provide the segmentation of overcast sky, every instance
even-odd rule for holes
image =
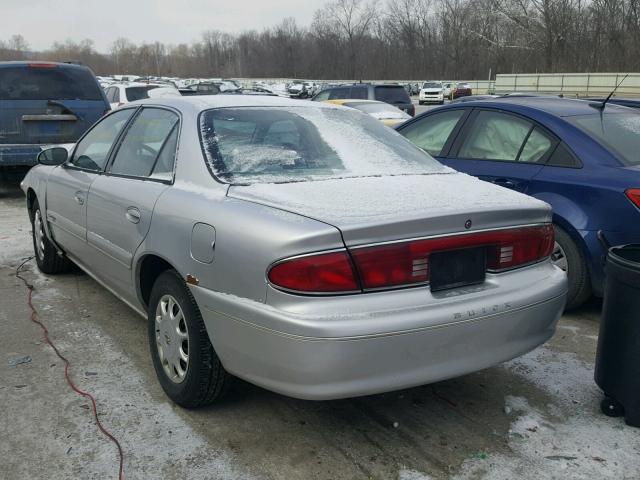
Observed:
[[[166,43],[190,42],[199,38],[202,32],[209,29],[216,29],[232,33],[248,29],[260,29],[275,25],[286,17],[294,17],[300,25],[306,26],[310,24],[314,12],[323,2],[310,2],[302,0],[79,0],[0,0],[0,40],[5,40],[14,34],[22,34],[33,50],[45,49],[55,41],[63,41],[68,38],[75,40],[89,38],[94,40],[97,51],[106,52],[113,40],[119,37],[125,37],[137,43],[160,41]]]

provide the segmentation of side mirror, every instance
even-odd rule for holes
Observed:
[[[37,157],[37,160],[39,164],[51,166],[57,166],[62,164],[66,162],[68,158],[68,152],[66,148],[60,147],[56,147],[47,149],[40,152]]]

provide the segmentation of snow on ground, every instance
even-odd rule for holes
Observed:
[[[4,208],[0,209],[0,266],[10,265],[15,266],[21,258],[29,256],[33,254],[33,247],[31,239],[31,227],[25,206],[25,209],[17,208]],[[14,203],[23,202],[22,198],[11,201]]]
[[[607,418],[596,410],[602,395],[593,382],[593,366],[577,359],[574,354],[555,351],[547,347],[542,347],[525,356],[505,364],[505,368],[518,375],[550,394],[553,402],[543,406],[532,406],[526,398],[510,396],[505,397],[505,412],[512,420],[507,440],[513,453],[493,455],[490,451],[482,462],[475,458],[466,461],[455,479],[459,480],[480,478],[488,480],[511,480],[515,478],[538,479],[605,479],[628,480],[640,478],[640,432],[636,429],[626,426],[622,419]]]

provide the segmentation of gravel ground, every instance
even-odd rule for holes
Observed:
[[[120,439],[125,453],[125,478],[130,479],[385,479],[415,480],[434,479],[640,479],[640,431],[599,413],[600,394],[592,379],[601,302],[594,300],[580,310],[564,316],[552,341],[515,361],[459,378],[409,390],[355,399],[325,402],[296,401],[240,382],[232,396],[219,405],[190,412],[170,404],[158,385],[148,353],[145,322],[81,271],[52,277],[39,274],[31,261],[25,275],[36,287],[34,303],[56,343],[73,364],[71,374],[77,383],[97,396],[101,421]],[[16,187],[0,187],[0,372],[1,431],[0,468],[3,478],[56,479],[101,479],[117,477],[117,451],[96,429],[87,401],[73,393],[65,384],[62,364],[43,341],[41,331],[29,321],[25,287],[14,276],[15,266],[32,252],[29,226],[21,193]],[[10,367],[13,359],[30,356],[29,362]]]

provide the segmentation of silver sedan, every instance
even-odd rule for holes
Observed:
[[[282,394],[309,399],[331,399],[371,394],[425,384],[482,369],[523,354],[550,338],[565,304],[566,275],[549,261],[554,242],[549,205],[451,170],[366,114],[337,106],[272,97],[219,95],[207,97],[149,99],[112,111],[91,128],[70,152],[58,148],[44,151],[22,183],[31,220],[37,264],[45,274],[61,272],[72,261],[148,320],[149,348],[159,380],[168,397],[184,407],[198,407],[220,398],[233,375]]]

